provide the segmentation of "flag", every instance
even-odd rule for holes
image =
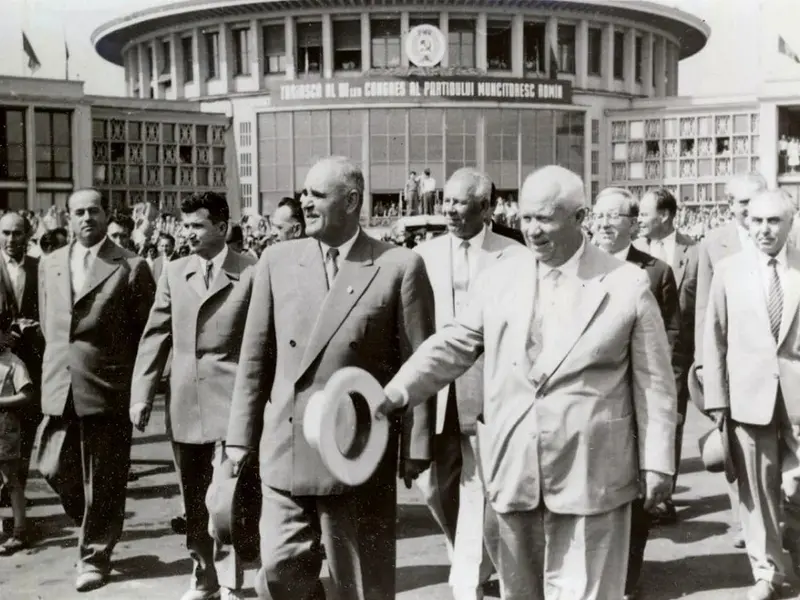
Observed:
[[[28,67],[32,72],[36,72],[41,66],[41,64],[29,40],[24,32],[22,32],[22,36],[23,50],[28,60]]]
[[[560,66],[558,56],[557,42],[555,39],[551,39],[549,50],[549,75],[551,80],[556,80],[558,76]]]
[[[791,48],[783,37],[779,35],[778,38],[778,49],[779,53],[783,54],[797,63],[800,64],[800,56]]]

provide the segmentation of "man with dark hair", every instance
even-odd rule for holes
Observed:
[[[498,201],[498,193],[495,184],[492,182],[491,195],[491,206],[487,216],[487,223],[490,227],[491,231],[497,234],[511,239],[525,245],[525,239],[521,231],[498,223],[491,218],[491,216]]]
[[[37,459],[38,469],[59,496],[67,515],[80,525],[78,569],[76,589],[82,593],[105,585],[110,572],[112,552],[122,533],[124,519],[127,479],[129,471],[132,430],[127,411],[133,366],[140,339],[154,295],[155,284],[145,261],[110,241],[107,236],[107,201],[97,189],[83,189],[72,193],[67,202],[75,242],[41,259],[39,270],[39,300],[40,322],[45,341],[42,380],[42,411],[45,415]]]
[[[132,240],[132,234],[135,227],[132,219],[126,215],[116,213],[109,217],[107,233],[108,238],[122,248],[132,252],[136,252],[135,246]]]
[[[280,242],[305,237],[305,221],[302,208],[300,201],[290,197],[283,197],[279,203],[272,217],[272,228],[275,240]]]
[[[43,255],[47,255],[56,250],[67,245],[68,243],[68,234],[66,229],[60,227],[55,229],[50,230],[43,233],[39,241],[39,245]]]
[[[243,253],[244,249],[244,237],[242,227],[238,224],[233,224],[229,227],[226,239],[226,243],[231,250],[237,253]]]
[[[141,340],[134,373],[130,410],[131,421],[140,431],[146,427],[162,375],[172,352],[167,423],[186,511],[186,546],[194,563],[193,581],[182,600],[208,600],[222,596],[222,600],[238,600],[243,582],[242,566],[232,549],[220,553],[208,531],[209,514],[204,501],[215,469],[224,458],[224,439],[227,429],[234,379],[251,291],[251,276],[248,268],[255,262],[251,257],[234,252],[226,241],[228,234],[228,206],[224,196],[216,193],[194,194],[181,204],[182,220],[193,254],[166,264],[158,285],[155,302]]]

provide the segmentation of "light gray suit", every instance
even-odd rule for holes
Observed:
[[[469,307],[454,321],[425,342],[386,387],[388,397],[421,398],[437,391],[461,375],[484,353],[484,409],[477,425],[479,462],[488,497],[500,520],[499,542],[492,552],[507,598],[542,598],[567,592],[576,598],[620,598],[623,594],[630,531],[629,504],[639,494],[639,469],[673,474],[676,395],[664,325],[645,273],[586,243],[578,268],[572,321],[564,323],[562,336],[531,359],[539,267],[532,254],[519,254],[499,262],[478,280]],[[601,552],[594,544],[605,544]]]

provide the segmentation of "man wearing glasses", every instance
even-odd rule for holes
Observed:
[[[671,267],[665,262],[655,258],[632,245],[639,214],[638,200],[627,189],[610,187],[601,191],[596,198],[593,211],[593,221],[595,229],[594,239],[599,247],[619,259],[637,265],[648,274],[650,289],[658,304],[666,331],[673,364],[673,372],[676,368],[675,349],[680,336],[680,315],[677,288]],[[639,499],[633,502],[631,509],[631,533],[627,574],[624,598],[633,600],[643,562],[644,551],[652,521],[652,515],[645,510],[643,500]]]
[[[752,244],[746,223],[748,212],[748,205],[751,198],[767,189],[767,183],[763,176],[757,173],[735,175],[726,185],[725,190],[733,220],[726,225],[710,232],[698,248],[698,265],[695,322],[695,367],[699,381],[703,382],[703,342],[706,312],[715,264],[725,257],[735,254]],[[727,484],[732,507],[731,522],[735,534],[734,543],[735,548],[744,548],[745,543],[742,535],[738,509],[739,501],[737,488],[735,484]]]

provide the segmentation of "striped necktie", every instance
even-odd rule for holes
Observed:
[[[768,298],[768,311],[771,329],[773,337],[777,342],[779,334],[781,323],[783,307],[783,292],[777,270],[778,261],[774,257],[769,259],[768,264],[771,270],[771,275]]]

